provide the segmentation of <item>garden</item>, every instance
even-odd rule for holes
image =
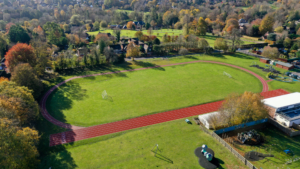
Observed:
[[[297,168],[300,164],[300,155],[299,157],[300,149],[299,141],[300,136],[293,137],[289,137],[284,134],[279,130],[271,124],[267,124],[267,126],[263,128],[257,129],[257,133],[259,134],[262,143],[258,145],[240,144],[235,143],[235,144],[231,141],[233,137],[236,137],[236,134],[228,137],[224,140],[231,143],[233,148],[250,161],[254,165],[259,168],[269,169],[278,168],[276,167],[283,168]]]

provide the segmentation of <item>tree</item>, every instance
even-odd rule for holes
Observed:
[[[154,45],[160,45],[160,40],[157,38],[155,38],[153,42]]]
[[[30,127],[21,128],[16,125],[14,121],[4,118],[0,118],[0,140],[1,144],[0,157],[1,157],[0,164],[0,168],[35,168],[38,164],[38,151],[36,147],[39,139],[38,132],[35,130],[28,128]]]
[[[112,48],[105,47],[107,48],[104,49],[104,53],[107,63],[113,63],[118,61],[118,57],[114,52]]]
[[[47,38],[50,43],[60,47],[61,48],[65,47],[65,44],[66,46],[68,42],[66,36],[65,38],[64,30],[57,24],[53,22],[47,22],[43,27],[46,34]]]
[[[8,40],[5,36],[4,34],[0,33],[0,55],[2,59],[4,57],[4,53],[6,52],[8,44],[9,44]]]
[[[61,18],[64,20],[65,18],[65,11],[63,10],[61,10],[60,13]]]
[[[105,21],[101,21],[100,26],[102,28],[106,28],[107,26],[107,22]]]
[[[17,65],[12,73],[11,81],[15,82],[16,84],[20,86],[24,86],[33,91],[33,97],[37,99],[40,95],[43,87],[41,82],[38,78],[34,72],[33,68],[27,63],[23,63],[25,64],[19,64]]]
[[[214,43],[214,48],[216,49],[223,50],[225,53],[228,49],[228,46],[226,41],[222,38],[217,38],[215,42]]]
[[[162,37],[162,42],[166,43],[169,42],[168,36],[166,32]]]
[[[264,47],[262,54],[264,56],[271,59],[275,59],[279,58],[280,53],[279,52],[277,48],[275,47],[265,46],[267,47]]]
[[[300,27],[297,31],[297,35],[300,35]]]
[[[70,26],[68,24],[64,24],[63,27],[65,33],[70,33],[71,29],[70,31]]]
[[[274,31],[278,33],[282,33],[284,29],[282,26],[280,26],[274,29]]]
[[[7,82],[5,81],[0,83],[0,107],[7,110],[12,112],[14,116],[14,118],[19,120],[21,124],[28,124],[34,120],[35,120],[39,113],[39,107],[32,94],[32,91],[30,90],[26,87],[22,86],[18,86],[16,83],[12,82]]]
[[[150,27],[147,31],[147,32],[150,37],[153,33],[153,29],[151,28]]]
[[[237,20],[232,18],[233,19],[230,19],[226,21],[226,25],[223,30],[226,31],[227,31],[228,28],[234,29],[233,28],[239,29],[239,24]]]
[[[27,32],[19,25],[12,25],[10,28],[8,35],[9,38],[11,42],[17,43],[18,42],[25,43],[29,43],[30,39],[30,38]]]
[[[152,27],[153,29],[156,25],[156,23],[153,19],[150,23],[150,24]]]
[[[91,31],[91,27],[90,24],[86,24],[86,27],[87,31]]]
[[[228,96],[222,104],[222,105],[218,111],[220,115],[219,115],[223,122],[223,124],[228,124],[226,125],[231,126],[249,122],[254,121],[260,120],[268,117],[268,112],[269,112],[267,108],[262,101],[263,97],[259,94],[254,93],[245,91],[242,95],[234,94]]]
[[[289,48],[290,48],[292,44],[292,40],[289,38],[287,37],[285,38],[283,43],[284,47]]]
[[[126,57],[131,57],[132,60],[134,60],[134,58],[139,56],[139,47],[135,46],[133,42],[132,42],[128,44],[127,49]]]
[[[9,69],[9,72],[13,72],[15,67],[16,66],[20,63],[29,63],[33,68],[36,64],[36,57],[34,53],[33,49],[31,46],[24,43],[19,43],[15,45],[6,53],[5,58],[6,59],[5,64]]]
[[[4,22],[6,21],[0,20],[0,28],[1,30],[5,30],[6,28],[6,24],[8,23]]]
[[[274,22],[274,18],[271,14],[267,14],[263,19],[261,22],[260,27],[259,25],[259,30],[261,34],[265,34],[267,32],[271,32],[273,28]]]
[[[139,39],[141,39],[142,35],[143,37],[143,32],[139,31],[138,30],[135,34],[135,38],[136,37]]]
[[[181,48],[178,53],[179,55],[183,55],[185,57],[188,53],[189,51],[185,48]]]
[[[80,20],[80,16],[78,15],[73,15],[70,19],[70,24],[76,26],[77,26],[81,25]]]
[[[35,67],[32,68],[34,68],[34,72],[38,75],[36,76],[40,76],[44,75],[45,71],[46,68],[51,67],[52,67],[52,63],[49,56],[51,52],[51,51],[48,50],[49,45],[45,42],[40,41],[42,40],[36,39],[31,41],[31,46],[33,47],[34,51],[34,53],[37,59],[37,63]]]
[[[184,36],[189,35],[189,28],[187,24],[183,26],[183,34]]]
[[[199,31],[199,35],[206,35],[207,27],[207,25],[205,21],[201,16],[198,21],[197,30],[198,33]]]
[[[103,12],[105,9],[105,5],[103,3],[102,8]]]
[[[104,48],[105,50],[106,45],[104,41],[104,40],[101,39],[99,42],[99,51],[102,55],[104,52]]]
[[[200,50],[204,50],[209,47],[210,47],[208,42],[203,38],[199,38],[198,43],[198,48],[202,49]]]
[[[133,29],[133,27],[134,23],[131,21],[129,21],[126,26],[128,30],[129,29]]]
[[[147,24],[146,22],[145,27],[147,30],[149,29],[151,25],[148,23]]]
[[[118,43],[120,40],[121,34],[121,30],[117,28],[115,28],[113,32],[116,37]]]
[[[99,30],[100,28],[100,23],[97,21],[95,21],[93,25],[93,29],[95,30]]]
[[[231,45],[231,52],[235,52],[236,48],[237,47],[241,45],[242,43],[243,45],[243,41],[240,38],[242,35],[240,30],[234,28],[232,31],[227,33],[226,38],[230,43]]]

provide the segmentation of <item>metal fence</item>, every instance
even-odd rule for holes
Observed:
[[[214,132],[211,132],[204,127],[205,126],[200,125],[200,128],[205,132],[213,137],[220,143],[224,146],[235,156],[247,166],[251,169],[259,169],[257,168],[251,163],[241,155],[233,148],[232,149],[231,145],[226,142],[219,136]]]
[[[264,123],[268,121],[268,119],[263,119],[261,120],[254,121],[246,123],[245,123],[238,125],[233,126],[226,128],[214,131],[216,134],[220,134],[235,130],[237,130],[237,129],[246,127],[253,126],[259,124]]]

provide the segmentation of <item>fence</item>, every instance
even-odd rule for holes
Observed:
[[[268,43],[259,43],[257,44],[250,44],[242,45],[238,48],[242,49],[246,49],[256,47],[262,48],[263,47],[268,46]]]
[[[262,58],[262,56],[254,53],[248,52],[250,51],[237,50],[237,52],[243,53],[249,55],[259,58]]]
[[[247,166],[251,169],[259,169],[257,168],[251,163],[241,155],[226,142],[219,136],[214,132],[211,132],[204,127],[200,124],[200,128],[205,132],[213,137],[220,143],[224,146],[235,156]]]
[[[259,120],[246,123],[230,127],[222,129],[215,131],[216,134],[220,134],[231,131],[242,128],[251,126],[267,122],[269,120],[267,119],[261,119],[263,120]]]

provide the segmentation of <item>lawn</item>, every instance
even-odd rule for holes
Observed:
[[[183,119],[168,122],[127,131],[99,137],[86,140],[80,141],[69,147],[63,151],[53,153],[49,155],[42,157],[40,168],[47,168],[51,167],[56,169],[91,168],[117,168],[115,169],[126,168],[130,169],[137,168],[181,168],[202,168],[198,163],[198,158],[194,154],[194,150],[198,147],[202,146],[202,144],[206,144],[214,150],[216,158],[220,160],[221,168],[233,168],[246,169],[246,167],[232,155],[229,151],[213,138],[199,129],[199,128],[196,124],[191,125],[186,123]],[[151,150],[155,144],[158,144],[160,151],[156,158]],[[80,144],[80,142],[85,142],[85,144]],[[81,146],[76,146],[77,144]]]
[[[190,145],[197,145],[191,149],[203,144],[202,139],[207,140],[208,143],[212,143],[215,149],[224,151],[225,153],[221,155],[218,151],[216,154],[217,158],[221,158],[225,163],[225,168],[233,168],[238,163],[227,161],[227,155],[229,160],[236,160],[229,152],[217,143],[209,136],[204,134],[198,129],[191,133],[185,132],[182,126],[187,127],[181,120],[169,122],[132,130],[84,140],[70,144],[57,146],[53,147],[49,147],[49,135],[52,134],[65,131],[65,129],[58,127],[49,122],[42,117],[40,117],[37,123],[37,128],[41,136],[39,147],[39,151],[41,156],[41,168],[49,168],[49,166],[54,166],[51,168],[76,168],[76,166],[84,168],[99,168],[95,160],[101,160],[102,156],[107,159],[106,153],[112,155],[108,162],[111,164],[111,160],[118,159],[126,164],[132,163],[131,166],[135,165],[136,160],[138,164],[142,164],[141,159],[138,154],[133,154],[131,147],[127,147],[131,150],[125,150],[121,152],[128,154],[122,156],[129,156],[129,159],[118,157],[119,151],[112,154],[104,147],[108,146],[114,150],[113,145],[108,144],[117,139],[124,140],[126,134],[134,133],[143,133],[144,129],[148,131],[152,128],[158,133],[151,133],[144,136],[140,134],[136,136],[132,134],[134,136],[125,142],[133,141],[131,143],[136,143],[135,147],[139,147],[139,145],[143,145],[153,138],[155,138],[154,142],[158,143],[160,147],[164,149],[169,147],[164,147],[160,144],[166,144],[158,140],[168,140],[168,139],[186,143]],[[192,57],[186,58],[173,58],[162,60],[155,60],[151,59],[145,60],[143,64],[132,64],[132,62],[117,65],[93,67],[89,67],[81,69],[64,70],[59,77],[50,81],[52,86],[62,81],[78,75],[84,75],[114,71],[133,69],[148,66],[153,66],[198,60],[210,60],[233,64],[253,71],[267,80],[266,73],[259,69],[249,66],[255,62],[261,66],[265,65],[264,63],[260,63],[257,58],[244,54],[237,53],[232,55],[217,55],[213,56],[203,55],[192,55]],[[170,164],[164,164],[171,168],[198,168],[195,157],[192,152],[188,155],[189,159],[184,159],[178,154],[182,153],[182,147],[186,146],[181,144],[175,145],[168,142],[172,148],[176,148],[176,152],[172,154],[182,158],[179,160],[187,166],[174,167]],[[281,88],[291,92],[300,92],[300,83],[287,83],[274,81],[268,82],[271,91],[272,90]],[[147,152],[150,157],[158,161],[151,161],[145,164],[154,165],[158,162],[161,167],[158,168],[168,168],[161,165],[162,161],[153,157],[150,151],[153,145],[152,141],[150,146],[147,145]],[[79,92],[74,89],[70,93],[70,97],[81,97]],[[167,151],[163,150],[163,155],[173,160],[176,165],[176,159],[170,156],[166,156]],[[141,138],[141,142],[139,144],[136,140],[133,142],[134,138]],[[96,157],[92,157],[94,153],[88,153],[98,150],[100,151],[95,154]],[[112,166],[112,168],[122,168],[119,162],[116,167]],[[132,76],[128,74],[134,74],[138,72],[128,73],[127,76]],[[276,68],[282,72],[287,70]],[[92,79],[84,79],[84,81],[92,81]],[[92,167],[84,167],[90,163]],[[280,143],[280,139],[275,138]],[[241,169],[242,164],[238,164]],[[163,137],[168,134],[167,138]],[[165,131],[162,133],[158,132],[160,131]],[[121,144],[117,144],[118,148]],[[104,165],[108,165],[108,163],[104,163]],[[120,77],[112,77],[115,78],[122,78]],[[82,150],[82,156],[80,154]],[[68,103],[74,105],[70,102]],[[171,134],[169,138],[169,133]],[[101,150],[106,150],[106,152]]]
[[[157,36],[158,39],[162,40],[163,35],[167,33],[168,35],[173,36],[178,36],[183,34],[183,32],[182,30],[172,29],[163,29],[159,30],[153,30],[152,36],[153,35]],[[215,36],[214,36],[209,33],[208,32],[206,36],[197,36],[200,38],[205,38],[208,42],[211,47],[215,46],[214,45],[215,40],[219,37]],[[128,37],[132,38],[135,37],[135,33],[138,31],[132,30],[121,30],[121,37]],[[242,38],[242,40],[244,43],[245,44],[254,44],[255,42],[249,40],[244,38]],[[109,29],[102,29],[100,32],[105,33],[109,33],[113,34],[113,30]],[[89,35],[95,35],[95,36],[99,33],[99,31],[95,31],[93,32],[88,32]],[[143,34],[148,35],[147,30],[142,30]]]
[[[230,67],[213,64],[203,63],[196,63],[184,65],[143,70],[129,73],[120,73],[115,75],[99,76],[73,80],[61,87],[49,97],[47,106],[49,113],[57,119],[74,125],[83,126],[89,126],[111,122],[166,111],[219,100],[223,99],[229,94],[234,92],[239,93],[246,91],[260,92],[262,89],[260,82],[253,76],[245,72]],[[108,100],[103,100],[101,94],[105,89],[111,98]],[[233,79],[223,75],[224,71],[232,75]]]
[[[272,125],[268,125],[268,127],[267,128],[262,130],[257,130],[263,135],[266,140],[264,144],[260,146],[243,146],[239,145],[238,151],[242,153],[243,153],[254,150],[266,154],[272,154],[276,157],[268,157],[262,160],[258,161],[252,162],[256,167],[265,169],[284,168],[297,169],[300,165],[300,161],[294,162],[292,164],[286,165],[285,164],[287,160],[292,158],[292,156],[288,155],[283,152],[283,150],[289,149],[293,151],[295,155],[295,157],[299,157],[300,151],[300,141],[299,143],[300,136],[294,137],[289,137],[285,135]]]

